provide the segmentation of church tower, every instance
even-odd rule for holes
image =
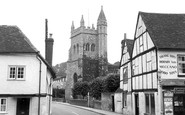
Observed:
[[[67,78],[65,90],[65,95],[66,99],[68,99],[72,98],[72,89],[76,81],[90,81],[97,77],[106,75],[107,67],[107,21],[102,6],[101,9],[97,22],[97,26],[96,30],[94,26],[92,23],[92,27],[86,27],[83,15],[82,16],[80,22],[80,27],[75,28],[74,22],[72,22],[71,29],[71,37],[70,35],[71,45],[69,51],[69,57],[67,62],[67,66],[66,77]]]
[[[98,18],[97,22],[97,26],[98,42],[98,47],[99,45],[98,49],[99,65],[99,75],[102,76],[106,75],[107,69],[107,21],[103,10],[103,6],[101,6],[101,11]]]

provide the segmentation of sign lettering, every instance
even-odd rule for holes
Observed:
[[[177,60],[176,55],[168,54],[163,54],[159,56],[159,67],[161,71],[161,74],[165,75],[169,75],[167,76],[172,75],[178,74],[177,73]]]

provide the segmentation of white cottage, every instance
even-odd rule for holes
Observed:
[[[134,39],[134,43],[132,53],[132,89],[133,115],[185,115],[185,14],[167,14],[149,13],[139,12],[138,17],[135,33]]]
[[[52,68],[39,53],[39,51],[33,46],[29,40],[21,31],[18,27],[14,26],[0,26],[0,68],[1,66],[0,73],[1,77],[0,84],[0,115],[50,115],[51,111],[52,89],[52,81],[55,76],[55,74]]]

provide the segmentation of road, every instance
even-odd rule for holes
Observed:
[[[90,111],[75,107],[65,104],[64,104],[53,102],[52,105],[52,115],[103,115],[95,112]]]

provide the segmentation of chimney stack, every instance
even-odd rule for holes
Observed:
[[[52,65],[53,52],[53,48],[54,38],[53,40],[51,32],[49,38],[47,37],[48,35],[47,36],[48,32],[47,18],[46,20],[46,33],[45,37],[46,35],[45,44],[45,57],[46,61],[50,64],[51,67]]]

